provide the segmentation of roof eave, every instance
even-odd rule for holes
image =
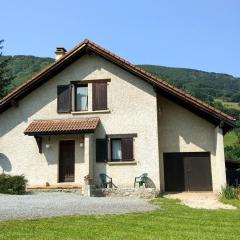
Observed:
[[[210,114],[218,120],[220,125],[221,120],[222,122],[223,120],[225,124],[223,130],[224,134],[230,130],[236,127],[235,120],[231,121],[228,119],[218,115],[218,114],[210,112],[203,108],[199,106],[198,107],[200,110],[208,114]],[[160,82],[155,80],[155,77],[152,76],[150,73],[145,76],[145,71],[140,69],[139,68],[140,72],[135,72],[137,71],[132,72],[134,74],[139,77],[140,77],[154,86],[163,89],[163,86],[160,85]],[[95,47],[92,46],[90,41],[89,49],[90,49],[106,59],[111,61],[112,59],[112,58],[100,51]],[[130,70],[131,71],[131,65],[129,66],[124,64],[130,64],[126,61],[125,60],[123,64],[121,61],[123,60],[120,58],[116,58],[120,61],[114,61],[116,64],[125,69],[129,71]],[[166,83],[166,85],[170,86],[170,84]],[[175,96],[179,98],[179,95],[175,95]],[[161,80],[161,84],[162,83],[165,81]],[[153,77],[150,81],[149,77],[150,78]],[[171,94],[174,94],[172,91]],[[188,102],[191,104],[193,103]],[[165,91],[167,90],[165,89],[164,89]]]
[[[66,131],[57,132],[59,131],[40,132],[24,132],[25,135],[30,136],[42,136],[59,135],[70,135],[79,134],[94,133],[95,131],[95,129],[88,129],[84,130],[80,130]]]
[[[125,69],[129,71],[133,74],[139,77],[153,85],[159,88],[164,89],[164,91],[169,91],[169,93],[174,95],[179,98],[185,97],[185,102],[191,102],[190,104],[194,104],[193,102],[196,101],[195,106],[200,110],[204,112],[209,114],[218,120],[224,121],[227,126],[227,130],[235,127],[234,119],[218,110],[211,107],[212,110],[210,112],[210,105],[208,108],[200,105],[207,105],[199,100],[185,93],[181,90],[176,88],[160,79],[155,77],[149,73],[135,66],[105,49],[88,40],[85,40],[82,42],[58,60],[17,89],[5,97],[0,101],[0,113],[4,111],[12,105],[12,100],[17,101],[36,88],[47,80],[55,75],[61,70],[65,68],[79,57],[83,53],[89,53],[92,51],[97,54]],[[188,98],[193,98],[192,102],[186,99]]]

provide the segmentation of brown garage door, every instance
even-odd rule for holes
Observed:
[[[183,153],[164,153],[164,169],[165,187],[165,191],[212,191],[212,180],[211,171],[210,152],[185,152]]]

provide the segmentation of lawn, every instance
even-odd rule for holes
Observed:
[[[240,110],[240,106],[239,103],[235,102],[223,102],[225,101],[222,102],[224,106],[228,108],[232,108],[238,110]]]
[[[224,145],[226,146],[230,146],[236,143],[237,139],[237,137],[234,131],[231,131],[227,133],[224,137]],[[224,101],[220,99],[215,99],[215,101],[217,101],[223,104],[225,107],[235,109],[239,111],[240,109],[240,103],[234,102],[230,102]]]
[[[236,210],[203,210],[191,209],[174,200],[170,200],[159,198],[155,202],[161,206],[161,209],[148,213],[141,213],[121,215],[101,216],[84,216],[64,217],[36,220],[24,220],[0,222],[0,239],[45,239],[64,239],[68,240],[73,239],[132,239],[152,239],[185,240],[192,239],[196,240],[201,239],[206,240],[211,239],[222,239],[235,240],[239,238],[240,234],[240,209]],[[239,202],[235,202],[239,206]]]
[[[214,99],[217,101],[221,102],[224,106],[228,108],[232,108],[238,110],[240,110],[240,104],[237,102],[230,102],[224,101],[221,99]]]

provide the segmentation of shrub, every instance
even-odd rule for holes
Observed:
[[[222,198],[230,200],[228,199],[239,199],[239,189],[231,186],[229,186],[228,185],[224,188],[222,188]]]
[[[4,174],[0,174],[0,193],[11,194],[24,194],[26,191],[26,185],[27,181],[23,175],[19,176],[12,176]]]
[[[225,155],[226,159],[235,160],[240,160],[240,144],[236,144],[236,143],[230,146],[226,146],[225,149]]]

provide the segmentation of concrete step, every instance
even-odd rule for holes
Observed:
[[[80,184],[72,183],[57,183],[59,184],[49,185],[38,185],[28,186],[27,189],[28,192],[52,192],[56,191],[71,192],[82,192],[82,186]]]

